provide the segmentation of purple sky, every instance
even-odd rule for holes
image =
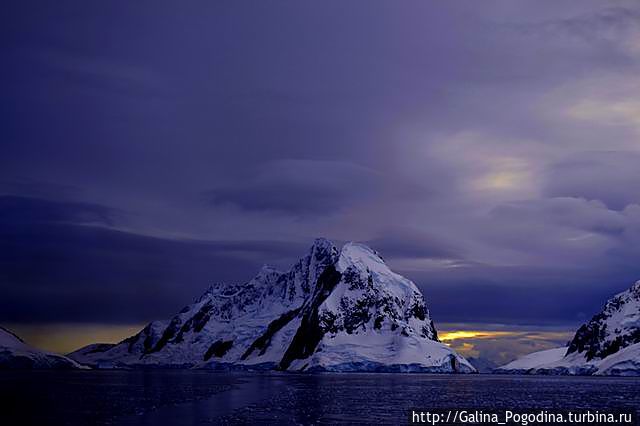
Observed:
[[[425,293],[436,323],[475,323],[573,327],[594,314],[609,296],[640,279],[640,13],[638,2],[561,1],[367,2],[187,2],[49,2],[7,5],[0,18],[2,117],[0,168],[0,322],[136,324],[171,315],[202,292],[213,281],[245,281],[265,262],[285,267],[302,255],[315,237],[367,242],[383,254],[393,269],[413,279]]]

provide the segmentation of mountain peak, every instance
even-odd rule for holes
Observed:
[[[315,246],[322,247],[333,247],[334,243],[330,240],[324,237],[316,237],[313,242],[312,247],[317,247]]]
[[[152,323],[136,335],[111,348],[100,348],[82,352],[85,361],[131,365],[186,365],[207,368],[272,368],[292,370],[473,372],[473,368],[467,361],[439,341],[424,299],[414,283],[390,270],[376,251],[360,243],[347,243],[339,250],[329,239],[317,238],[307,253],[283,273],[266,265],[248,283],[232,285],[217,285],[195,303],[186,307],[170,320]]]
[[[361,243],[349,242],[344,245],[341,251],[340,256],[341,260],[349,264],[356,265],[363,268],[373,270],[378,270],[380,269],[389,270],[381,256],[376,251]]]
[[[332,241],[325,238],[316,238],[313,243],[310,250],[312,256],[317,259],[330,258],[336,256],[338,252],[337,248]]]
[[[349,260],[354,263],[364,267],[379,265],[384,265],[384,268],[387,269],[383,259],[378,252],[363,243],[355,242],[347,242],[339,250],[331,240],[324,238],[316,238],[311,248],[311,254],[322,257],[323,256],[333,257],[338,256]]]

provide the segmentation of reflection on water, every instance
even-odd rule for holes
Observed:
[[[640,382],[636,379],[582,377],[534,377],[471,375],[369,374],[234,374],[200,371],[87,371],[83,372],[44,372],[0,373],[0,424],[23,424],[70,425],[107,424],[127,426],[229,424],[245,423],[260,424],[294,423],[301,424],[405,423],[407,410],[414,408],[446,408],[467,407],[480,409],[499,408],[578,408],[607,409],[629,407],[640,408]]]

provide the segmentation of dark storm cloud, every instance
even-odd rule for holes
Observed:
[[[0,18],[2,117],[0,175],[2,250],[2,313],[15,320],[44,319],[139,321],[165,316],[201,292],[208,281],[246,281],[262,262],[290,265],[315,237],[369,242],[397,270],[414,279],[426,293],[437,321],[574,322],[595,312],[605,298],[640,278],[640,215],[637,168],[640,107],[638,6],[623,0],[613,9],[596,1],[513,4],[496,0],[489,2],[283,2],[223,3],[111,3],[63,2],[8,6]]]
[[[405,258],[459,258],[463,255],[447,242],[439,237],[420,231],[419,229],[397,226],[385,230],[381,235],[374,239],[364,242],[386,257]]]
[[[140,322],[169,315],[204,291],[212,279],[232,282],[250,279],[264,261],[280,264],[305,249],[294,243],[262,241],[202,241],[155,238],[88,224],[105,224],[103,220],[109,210],[102,206],[73,203],[60,203],[30,198],[0,197],[0,279],[3,284],[3,296],[0,301],[0,321],[10,322],[73,321],[118,322]]]
[[[45,199],[50,198],[56,199],[59,201],[71,200],[82,192],[79,187],[71,185],[61,185],[53,183],[28,180],[23,180],[17,181],[0,181],[0,195],[7,196],[11,195]]]
[[[587,269],[553,269],[542,271],[538,268],[503,268],[478,267],[465,271],[450,271],[436,274],[412,271],[400,271],[406,276],[414,280],[422,290],[429,305],[435,322],[478,322],[478,317],[482,318],[481,322],[532,325],[548,325],[563,324],[572,329],[600,311],[605,301],[615,294],[626,289],[636,280],[640,273],[640,268],[627,268],[621,271],[609,270],[594,274]]]
[[[117,214],[115,210],[107,207],[95,204],[75,202],[58,202],[35,198],[16,196],[0,196],[0,224],[6,227],[14,225],[35,224],[46,222],[97,223],[107,225],[113,225],[113,217]]]
[[[324,215],[348,208],[353,202],[371,197],[382,185],[382,178],[373,171],[351,163],[338,161],[280,160],[268,163],[254,175],[246,179],[238,179],[226,185],[206,192],[205,196],[213,205],[228,203],[247,210],[266,211],[278,211],[295,215],[306,214]]]

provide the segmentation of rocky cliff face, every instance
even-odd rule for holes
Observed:
[[[630,289],[615,296],[606,303],[602,311],[593,317],[590,321],[579,328],[569,346],[567,355],[574,353],[583,353],[588,362],[594,359],[602,359],[609,356],[630,345],[640,342],[640,281],[638,281]]]
[[[474,372],[473,368],[466,360],[438,341],[437,334],[424,300],[414,283],[391,271],[376,252],[360,244],[348,243],[340,250],[326,239],[315,240],[308,254],[295,263],[289,271],[281,272],[265,266],[255,278],[243,285],[213,285],[193,304],[186,307],[170,320],[153,322],[136,335],[114,346],[89,346],[69,355],[77,361],[100,366],[134,365],[159,366],[196,366],[202,368],[271,368],[287,370]]]

